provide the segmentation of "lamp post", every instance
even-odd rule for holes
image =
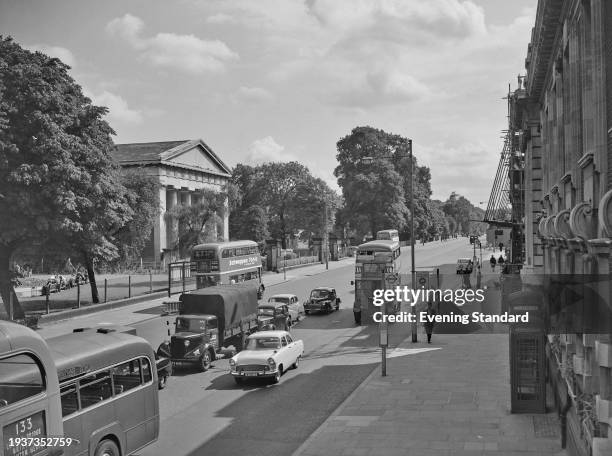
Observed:
[[[414,172],[412,146],[412,140],[408,139],[409,150],[410,172],[410,210],[411,216],[410,227],[411,249],[411,287],[414,291],[416,284],[415,255],[414,219],[414,187],[413,182]],[[411,303],[411,312],[412,320],[411,325],[412,343],[418,342],[417,330],[416,313],[416,303]]]

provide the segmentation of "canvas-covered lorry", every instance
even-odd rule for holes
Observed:
[[[203,371],[207,370],[213,361],[219,357],[224,348],[230,351],[243,347],[243,339],[252,332],[257,331],[257,287],[251,284],[220,285],[196,290],[189,293],[185,293],[180,296],[179,314],[176,318],[175,325],[175,332],[170,339],[161,345],[157,352],[167,353],[173,364],[191,363],[197,365]]]

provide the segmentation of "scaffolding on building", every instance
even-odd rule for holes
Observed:
[[[524,257],[524,226],[525,206],[524,175],[524,139],[520,116],[521,110],[517,109],[517,102],[524,99],[525,91],[522,87],[523,79],[519,76],[519,88],[513,92],[509,91],[507,98],[508,102],[508,112],[509,128],[503,131],[504,135],[504,142],[490,196],[484,216],[484,222],[497,227],[507,227],[512,229],[511,236],[512,242],[510,254],[511,264],[522,264]]]

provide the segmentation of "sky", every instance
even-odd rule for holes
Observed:
[[[0,0],[0,34],[12,36],[21,46],[57,57],[71,66],[70,74],[94,103],[109,107],[108,121],[116,133],[115,143],[203,139],[227,165],[298,160],[339,191],[333,171],[336,166],[336,143],[358,126],[367,125],[410,138],[419,164],[431,167],[433,198],[445,200],[454,190],[477,205],[488,200],[503,144],[501,131],[507,127],[507,91],[517,87],[517,75],[525,73],[524,63],[535,17],[537,0],[189,0],[35,0]]]

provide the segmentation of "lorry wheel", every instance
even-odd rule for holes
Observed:
[[[337,299],[335,309],[337,312],[339,309],[339,302]]]
[[[204,372],[210,368],[212,360],[210,350],[206,350],[200,359],[200,363],[199,366],[201,371]]]

